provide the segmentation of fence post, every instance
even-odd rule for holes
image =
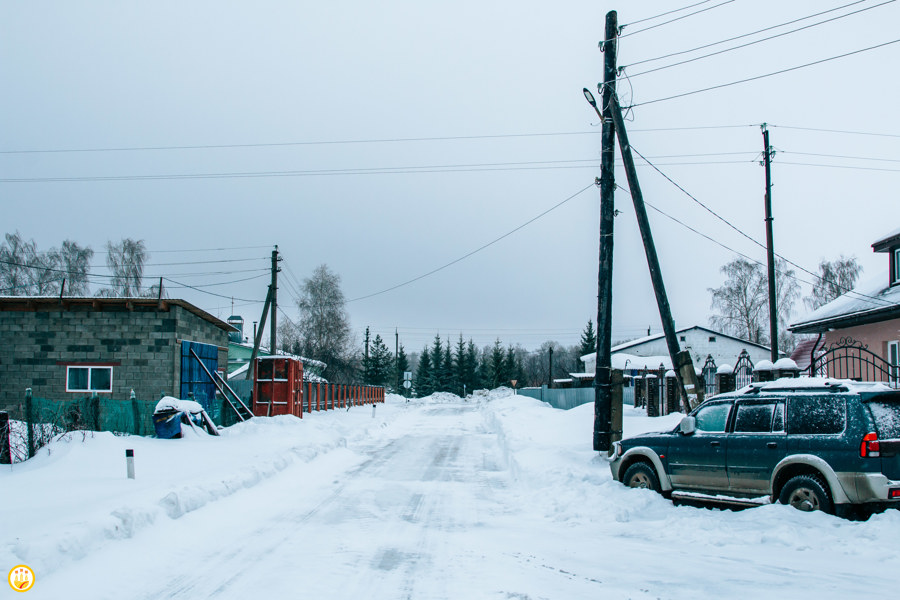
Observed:
[[[5,411],[0,411],[0,464],[11,464],[10,432],[9,423],[9,414]]]
[[[90,399],[90,409],[93,428],[94,431],[100,431],[100,404],[98,392],[94,392]]]
[[[316,410],[317,412],[321,410],[320,407],[321,386],[321,382],[317,382],[316,389]]]
[[[27,433],[28,457],[30,458],[34,457],[36,451],[35,446],[34,433],[33,428],[35,424],[34,421],[34,413],[32,393],[32,388],[27,388],[25,392],[25,410]]]
[[[133,433],[136,435],[142,435],[141,428],[140,412],[138,404],[134,390],[132,389],[130,393],[130,398],[132,406],[133,417],[134,425],[134,429]]]

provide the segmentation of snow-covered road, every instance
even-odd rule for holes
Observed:
[[[893,595],[898,583],[898,510],[860,524],[774,505],[737,513],[675,506],[652,492],[627,489],[611,480],[606,461],[590,450],[591,406],[561,412],[528,398],[498,394],[479,399],[432,398],[407,404],[393,396],[373,420],[369,407],[296,419],[257,420],[234,428],[221,438],[172,441],[104,436],[60,444],[54,451],[0,475],[0,484],[13,483],[13,508],[0,521],[14,536],[0,536],[0,559],[30,564],[38,573],[33,598],[249,598],[381,599],[704,598],[762,598],[811,593],[823,599]],[[71,510],[53,511],[34,501],[53,486],[70,487]],[[650,420],[631,409],[626,412],[626,432],[665,427],[678,416]],[[138,445],[138,480],[123,480],[120,447]],[[45,523],[35,522],[35,514],[48,516]]]

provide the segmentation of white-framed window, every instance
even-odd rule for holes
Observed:
[[[113,366],[71,365],[67,366],[66,379],[66,392],[112,392]]]
[[[893,249],[893,260],[891,278],[891,285],[900,284],[900,248]]]
[[[892,341],[888,343],[888,360],[891,372],[890,383],[895,387],[900,387],[900,341]]]

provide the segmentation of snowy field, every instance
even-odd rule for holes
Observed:
[[[606,460],[591,450],[592,404],[563,412],[503,389],[466,401],[442,394],[409,402],[392,395],[372,413],[371,406],[291,418],[258,419],[226,429],[221,437],[192,436],[179,440],[73,433],[43,449],[35,459],[0,470],[0,570],[24,563],[36,571],[36,583],[26,598],[129,598],[492,599],[763,598],[808,596],[822,598],[896,597],[900,586],[900,511],[890,511],[859,523],[774,505],[734,512],[678,506],[647,490],[632,490],[612,481]],[[625,435],[673,427],[681,415],[650,419],[626,407]],[[125,449],[135,450],[136,480],[126,479]],[[22,597],[4,585],[1,598]]]

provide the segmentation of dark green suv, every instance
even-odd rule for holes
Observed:
[[[632,437],[615,443],[610,462],[613,477],[631,487],[646,487],[667,495],[677,491],[745,498],[769,497],[802,510],[846,514],[900,506],[900,391],[881,384],[817,378],[801,378],[754,384],[739,391],[712,397],[683,419],[675,430]]]

